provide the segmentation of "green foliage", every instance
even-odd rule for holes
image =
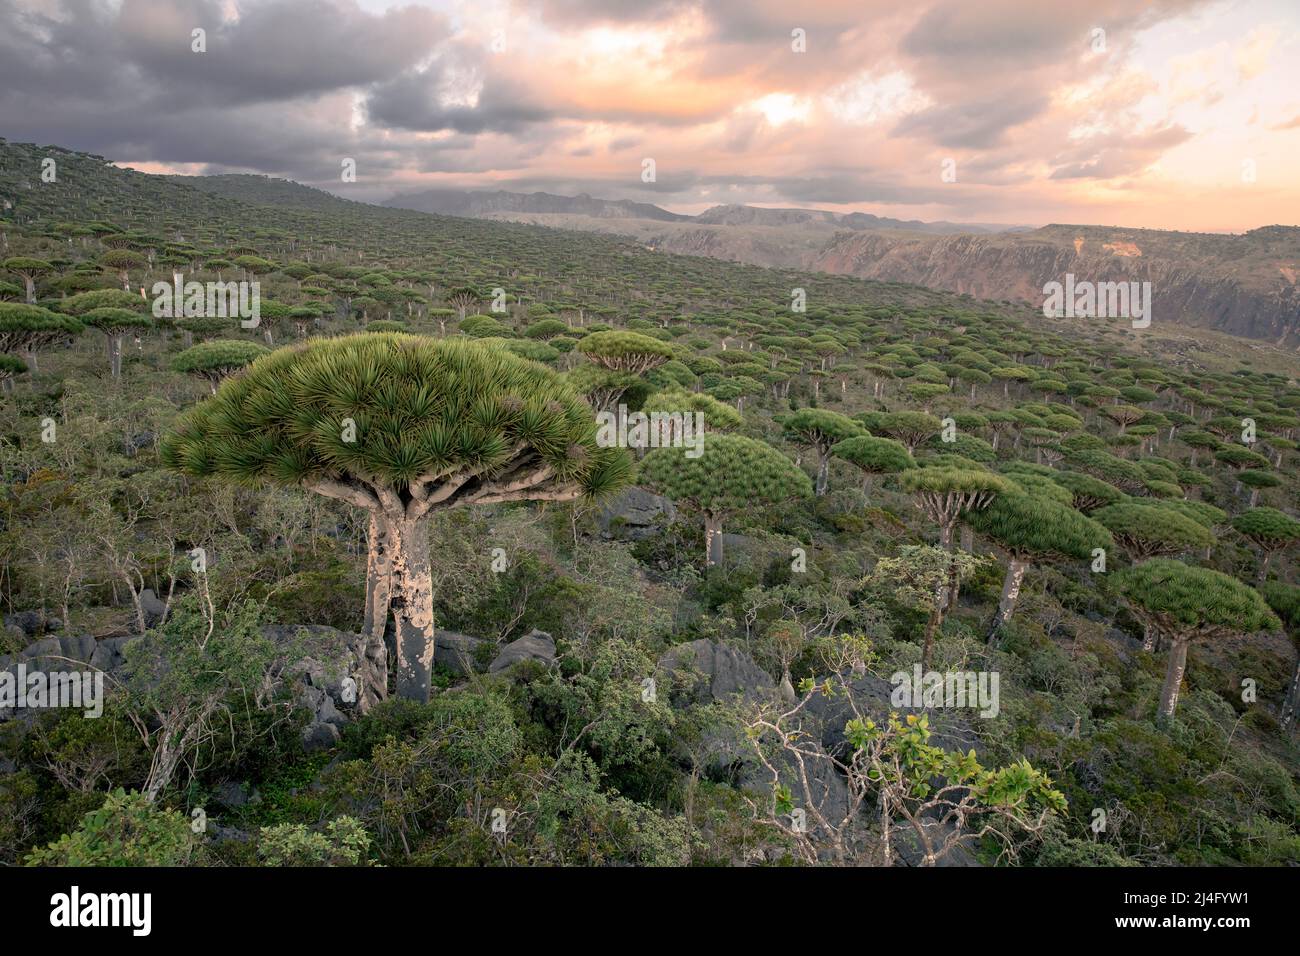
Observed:
[[[1095,512],[1092,517],[1109,530],[1117,542],[1135,561],[1159,555],[1172,555],[1187,551],[1212,547],[1216,538],[1208,528],[1172,509],[1154,507],[1125,502],[1110,505]]]
[[[1116,572],[1113,584],[1138,615],[1148,619],[1168,634],[1183,637],[1204,634],[1243,633],[1280,626],[1278,620],[1259,593],[1236,579],[1209,569],[1191,566],[1167,558],[1154,558],[1144,563]]]
[[[549,370],[504,351],[459,340],[436,340],[395,333],[310,341],[300,348],[282,349],[260,359],[242,375],[225,381],[215,397],[185,414],[162,446],[165,463],[194,475],[217,475],[242,482],[270,481],[292,485],[347,476],[400,489],[424,476],[468,466],[490,473],[493,465],[513,459],[516,444],[525,443],[564,480],[576,482],[594,497],[618,486],[629,470],[624,452],[597,447],[591,410]],[[356,441],[345,441],[345,418],[356,421]]]
[[[986,508],[968,513],[964,520],[978,533],[989,536],[1010,553],[1022,558],[1039,558],[1059,555],[1063,557],[1084,560],[1090,558],[1094,549],[1111,547],[1111,535],[1101,524],[1088,518],[1066,505],[1040,496],[1011,493],[998,495]]]
[[[835,456],[849,462],[868,474],[888,474],[906,470],[915,466],[911,455],[902,443],[891,439],[861,435],[838,441],[830,450]]]
[[[33,851],[27,858],[26,865],[83,867],[182,866],[192,862],[196,852],[196,843],[188,818],[177,811],[157,809],[147,802],[143,795],[118,789],[109,794],[100,808],[86,814],[78,828],[45,848]]]
[[[327,867],[346,867],[364,865],[372,842],[363,825],[353,817],[341,816],[327,823],[323,831],[312,831],[302,824],[284,824],[262,828],[257,849],[259,857],[266,866]]]
[[[661,448],[650,451],[640,464],[638,480],[676,501],[685,503],[694,509],[715,515],[729,514],[748,507],[777,504],[789,499],[811,495],[811,483],[806,475],[784,456],[767,444],[739,436],[722,434],[707,436],[700,457],[688,459],[680,448]]]

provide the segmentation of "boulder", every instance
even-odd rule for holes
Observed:
[[[635,540],[647,537],[656,530],[671,524],[676,520],[677,512],[674,504],[671,500],[638,487],[629,487],[606,504],[599,515],[599,523],[602,531],[612,536]]]
[[[489,666],[489,673],[497,673],[525,660],[535,660],[548,667],[555,663],[556,655],[556,647],[551,635],[535,629],[528,634],[506,645]]]
[[[435,650],[434,661],[456,676],[465,677],[476,671],[481,671],[483,655],[487,653],[483,648],[491,642],[455,632],[438,630],[435,636]]]
[[[27,637],[36,637],[48,631],[62,629],[62,621],[57,617],[46,615],[42,612],[33,610],[5,614],[3,621],[6,626],[19,630]]]
[[[161,622],[166,611],[166,605],[160,600],[152,589],[146,588],[139,595],[140,606],[144,616],[146,627],[153,627]]]
[[[108,672],[120,667],[125,661],[124,650],[127,642],[132,638],[125,636],[98,640],[88,660],[90,667]]]
[[[673,704],[678,707],[729,699],[737,695],[748,697],[773,690],[776,686],[769,675],[745,652],[706,638],[670,648],[659,660],[658,669],[666,674],[673,692]]]

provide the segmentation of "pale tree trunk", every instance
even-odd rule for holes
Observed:
[[[818,463],[815,492],[816,496],[823,496],[827,493],[830,462],[830,456],[828,452],[817,449],[818,459]]]
[[[1028,563],[1012,557],[1009,562],[999,605],[988,635],[989,644],[993,641],[1002,627],[1006,625],[1012,617],[1019,595]]]
[[[924,637],[921,664],[923,672],[929,672],[932,660],[934,639],[942,620],[942,611],[936,606],[932,611],[927,621]]]
[[[1283,731],[1288,730],[1294,721],[1300,708],[1300,643],[1297,643],[1297,660],[1289,688],[1282,707],[1280,726]]]
[[[1256,585],[1259,586],[1264,584],[1267,578],[1269,568],[1274,552],[1272,551],[1265,551],[1257,573]]]
[[[1189,641],[1184,638],[1171,637],[1171,644],[1166,674],[1162,688],[1158,716],[1158,720],[1163,723],[1169,720],[1175,713],[1181,684],[1186,668],[1187,652]]]
[[[387,695],[387,661],[396,658],[396,648],[386,640],[391,602],[392,584],[392,568],[391,543],[386,518],[380,512],[371,512],[369,521],[366,598],[363,632],[366,638],[367,656],[376,664],[375,687],[370,689],[377,700],[384,700]]]
[[[723,548],[721,520],[705,513],[706,566],[713,566],[721,563],[723,556]]]
[[[435,642],[432,585],[427,522],[423,519],[407,520],[405,516],[387,518],[389,539],[392,543],[390,605],[394,624],[396,651],[396,692],[405,699],[427,702],[429,698]]]
[[[950,553],[953,551],[953,541],[954,527],[952,523],[940,524],[939,547]],[[949,583],[941,581],[936,587],[935,594],[935,600],[938,607],[942,611],[947,609]]]
[[[115,379],[120,379],[121,375],[122,357],[122,335],[109,336],[109,344],[111,376]]]

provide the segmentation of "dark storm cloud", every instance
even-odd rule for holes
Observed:
[[[373,122],[393,128],[417,131],[453,130],[459,133],[475,134],[489,131],[515,133],[530,125],[556,118],[550,109],[531,101],[528,91],[520,88],[508,78],[488,73],[484,63],[475,59],[484,55],[461,48],[449,51],[425,69],[408,71],[375,87],[367,99],[367,112]],[[476,88],[472,106],[455,102],[456,84],[463,84]]]
[[[931,107],[906,117],[893,128],[894,135],[921,136],[943,146],[980,149],[993,146],[1000,142],[1005,132],[1044,113],[1049,105],[1049,97],[1036,90],[1028,89],[975,100]]]
[[[1087,139],[1078,147],[1057,159],[1058,164],[1049,177],[1054,180],[1083,179],[1106,179],[1139,173],[1157,160],[1165,151],[1190,139],[1191,133],[1184,127],[1174,124],[1140,135],[1135,135],[1125,132]]]
[[[429,10],[411,7],[376,16],[362,11],[353,0],[279,0],[242,9],[239,21],[223,23],[219,4],[208,0],[124,1],[119,9],[86,0],[64,0],[46,7],[26,8],[0,3],[0,129],[10,139],[61,144],[98,153],[122,162],[201,163],[211,170],[249,169],[311,181],[337,176],[342,156],[356,158],[373,172],[401,165],[380,146],[362,146],[351,126],[350,91],[399,76],[446,36],[445,22]],[[207,53],[192,52],[191,31],[198,26],[207,30]]]

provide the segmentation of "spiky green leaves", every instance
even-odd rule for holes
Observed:
[[[868,474],[886,474],[904,471],[915,466],[915,462],[904,445],[896,440],[865,435],[858,435],[838,442],[830,449],[835,456],[849,462]]]
[[[630,373],[643,373],[667,362],[674,354],[672,346],[652,337],[634,332],[610,330],[591,333],[580,340],[576,348],[595,364],[607,369]]]
[[[11,352],[37,349],[63,338],[74,336],[85,330],[83,324],[74,318],[32,305],[5,302],[0,304],[0,351]]]
[[[181,352],[173,361],[172,365],[176,371],[207,376],[223,377],[248,365],[263,355],[268,354],[268,349],[256,343],[240,340],[215,340],[194,346]]]
[[[743,425],[743,417],[736,409],[706,394],[690,392],[680,388],[668,388],[655,393],[642,405],[642,411],[648,413],[652,412],[689,414],[702,411],[707,429],[711,431],[722,431]]]
[[[1136,561],[1159,555],[1172,555],[1187,551],[1212,547],[1216,539],[1213,533],[1203,525],[1173,509],[1128,503],[1117,503],[1096,511],[1092,517],[1108,529],[1122,548]]]
[[[780,452],[763,442],[735,435],[710,434],[704,443],[702,455],[691,459],[679,448],[663,448],[650,451],[641,463],[638,480],[667,497],[717,517],[754,507],[776,504],[794,498],[806,498],[812,495],[811,482],[804,473]]]
[[[145,311],[148,304],[145,299],[136,294],[119,289],[97,289],[73,295],[59,303],[60,310],[68,315],[80,316],[97,309],[108,308],[125,309],[138,312]]]
[[[1261,507],[1249,510],[1237,516],[1233,523],[1233,528],[1265,551],[1277,550],[1300,538],[1300,522],[1273,508]]]
[[[94,308],[81,316],[83,323],[109,336],[122,335],[130,331],[150,329],[153,324],[151,317],[138,311],[113,307]]]
[[[1094,549],[1112,547],[1112,538],[1107,529],[1067,505],[1046,497],[1012,492],[999,495],[985,508],[967,513],[963,519],[973,530],[992,539],[1011,555],[1023,560],[1040,559],[1056,555],[1081,560],[1091,557]]]
[[[781,421],[785,437],[797,444],[814,447],[823,453],[837,442],[866,433],[860,424],[847,417],[828,410],[813,408],[805,408],[784,417]]]
[[[595,422],[589,407],[552,371],[501,349],[462,339],[439,340],[387,332],[313,341],[263,356],[240,375],[226,381],[214,397],[186,413],[162,447],[165,462],[188,473],[217,475],[243,482],[308,483],[327,480],[403,492],[437,489],[439,481],[462,481],[453,491],[475,501],[533,499],[563,483],[594,497],[610,492],[627,480],[631,469],[625,451],[597,447]]]
[[[1178,640],[1222,633],[1246,633],[1279,626],[1279,622],[1259,592],[1228,575],[1208,569],[1190,566],[1168,558],[1156,558],[1116,573],[1113,583],[1137,616]]]

